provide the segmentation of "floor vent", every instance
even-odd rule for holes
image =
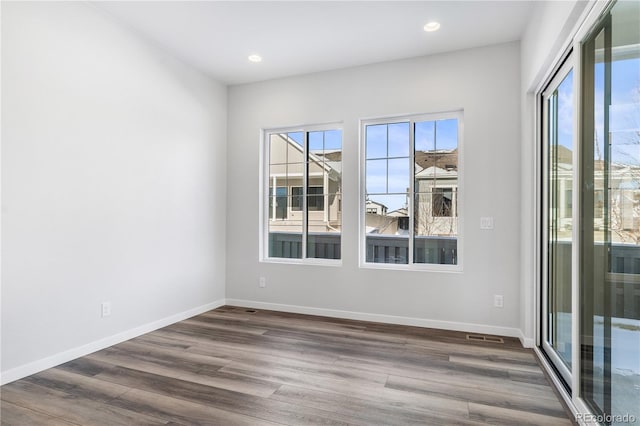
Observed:
[[[251,309],[246,309],[245,312],[250,313],[255,313],[258,311]]]
[[[468,334],[467,336],[467,340],[474,341],[480,341],[494,343],[504,343],[504,341],[502,338],[494,336],[478,335],[472,335]]]

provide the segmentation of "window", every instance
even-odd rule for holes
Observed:
[[[279,219],[286,219],[287,209],[287,187],[275,187],[275,194],[274,192],[274,188],[269,187],[269,218],[272,219],[274,218]]]
[[[401,230],[408,231],[409,227],[409,218],[407,217],[399,217],[398,220],[398,229]]]
[[[543,314],[541,320],[541,347],[566,384],[572,384],[573,347],[572,342],[572,275],[573,223],[571,210],[573,158],[572,153],[575,147],[573,126],[574,114],[573,96],[574,86],[573,57],[569,56],[555,74],[541,94],[542,118],[544,125],[541,133],[543,141],[542,163],[543,169],[543,197],[545,221],[543,225],[544,275],[543,289],[546,295],[543,301]]]
[[[322,186],[313,186],[308,188],[307,192],[308,202],[308,211],[319,211],[324,209],[324,194]],[[303,202],[303,187],[292,187],[292,209],[298,211],[302,210]]]
[[[301,211],[304,204],[303,201],[303,187],[292,187],[292,209],[296,211]]]
[[[268,210],[263,219],[263,259],[341,259],[341,251],[342,143],[342,131],[338,129],[310,129],[290,131],[266,131],[264,140],[265,176],[264,194],[268,194],[268,200],[262,205]]]
[[[453,188],[433,188],[432,193],[432,209],[434,217],[449,217],[453,216]]]
[[[572,218],[573,204],[572,202],[573,192],[571,189],[567,189],[566,191],[565,189],[565,199],[564,218]]]
[[[460,157],[462,112],[448,113],[366,121],[362,122],[364,181],[362,199],[363,227],[361,231],[363,244],[362,257],[365,264],[402,264],[459,265],[459,245],[460,233],[458,217],[461,183]]]

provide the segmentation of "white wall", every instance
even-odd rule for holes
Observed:
[[[4,382],[80,355],[87,351],[206,308],[225,298],[226,87],[197,73],[139,39],[85,3],[2,3],[2,369]],[[100,318],[100,302],[112,302],[112,316]]]
[[[521,41],[521,57],[522,65],[521,70],[522,76],[521,80],[523,88],[527,91],[534,89],[544,76],[547,71],[554,65],[555,60],[567,46],[567,38],[584,10],[591,5],[586,0],[563,0],[561,1],[551,1],[535,2],[530,19]]]
[[[517,335],[520,321],[520,242],[520,55],[518,42],[501,45],[233,87],[229,88],[228,135],[227,300],[233,303],[282,309],[332,313],[344,316],[350,313],[373,314],[359,317]],[[391,271],[358,268],[358,133],[359,119],[407,113],[424,113],[454,110],[464,107],[464,215],[464,273]],[[258,212],[260,128],[336,121],[344,122],[343,183],[343,265],[339,267],[258,263],[259,222]],[[480,216],[495,216],[494,231],[480,231]],[[493,308],[493,294],[504,294],[505,308]],[[267,288],[258,288],[258,276],[267,277]]]
[[[536,213],[539,209],[536,197],[540,190],[538,182],[539,158],[539,147],[536,141],[536,105],[535,92],[564,55],[570,43],[570,37],[581,17],[591,6],[590,2],[580,0],[556,1],[536,2],[530,20],[521,42],[521,90],[522,94],[521,113],[522,120],[521,155],[521,198],[522,226],[520,235],[521,243],[521,285],[522,291],[520,327],[524,334],[526,343],[530,346],[534,345],[536,323],[535,319],[538,311],[537,300],[539,273],[537,259],[539,255],[537,243],[540,234],[536,226],[538,219]]]

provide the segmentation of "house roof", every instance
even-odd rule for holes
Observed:
[[[408,217],[408,210],[406,207],[402,207],[402,208],[397,209],[387,214],[387,216],[396,217]]]
[[[322,167],[328,174],[330,179],[334,180],[338,180],[341,173],[341,161],[326,161],[323,156],[319,155],[319,151],[315,154],[312,150],[309,154],[309,157],[313,162]],[[304,152],[303,148],[298,142],[291,138],[285,133],[277,133],[280,137],[288,142],[292,146],[301,153]],[[329,151],[324,151],[327,153]]]
[[[433,166],[448,170],[452,169],[457,171],[458,165],[458,151],[456,147],[455,149],[445,149],[426,151],[415,151],[415,161],[416,165],[423,169]]]
[[[435,166],[431,166],[423,170],[416,174],[416,178],[421,179],[457,179],[458,175],[457,170],[446,170]]]
[[[373,204],[383,207],[386,209],[387,209],[387,206],[381,203],[371,200],[366,200],[366,204],[368,205]]]

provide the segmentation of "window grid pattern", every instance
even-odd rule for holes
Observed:
[[[267,132],[265,136],[268,165],[268,202],[264,206],[269,210],[266,216],[265,249],[266,257],[272,259],[341,259],[341,196],[342,132],[338,129],[322,130],[306,130],[291,132]]]
[[[458,264],[458,230],[459,160],[458,155],[459,129],[461,114],[452,114],[435,118],[425,117],[397,121],[365,123],[363,128],[364,140],[364,208],[364,262],[370,264],[380,263],[393,264]]]

